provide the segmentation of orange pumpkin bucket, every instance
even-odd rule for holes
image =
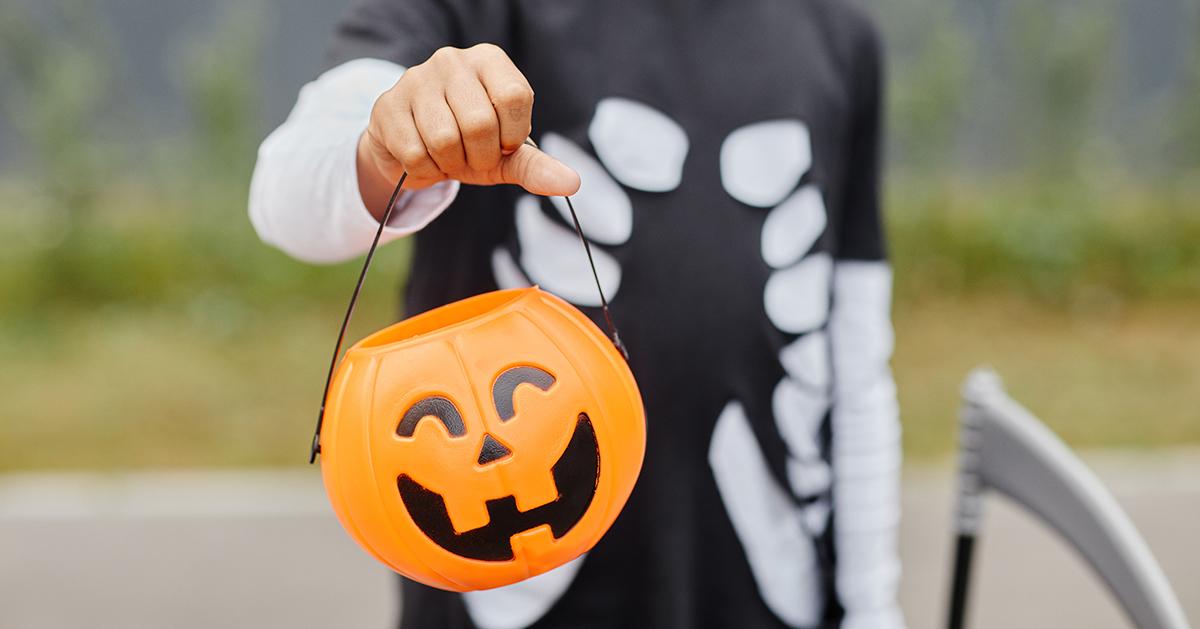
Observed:
[[[645,417],[639,392],[623,354],[584,313],[557,297],[535,287],[491,292],[446,305],[381,330],[352,345],[330,379],[312,453],[320,452],[324,484],[338,520],[361,547],[400,574],[430,586],[457,591],[494,588],[546,572],[583,554],[597,543],[621,511],[638,477],[645,449]]]

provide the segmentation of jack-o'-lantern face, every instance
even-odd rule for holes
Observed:
[[[486,500],[487,523],[465,531],[451,519],[444,496],[426,487],[408,473],[401,473],[396,481],[401,498],[412,519],[426,536],[448,551],[464,557],[487,561],[505,561],[514,559],[511,537],[547,524],[554,539],[560,539],[583,517],[594,497],[599,477],[601,461],[595,430],[586,412],[579,411],[573,422],[551,417],[543,424],[548,430],[539,432],[556,432],[554,424],[573,425],[569,441],[557,458],[544,472],[551,478],[556,496],[543,504],[520,508],[514,495]],[[448,438],[479,442],[475,466],[479,471],[515,460],[513,447],[489,431],[471,440],[461,414],[452,400],[441,396],[429,396],[421,399],[405,412],[396,431],[400,437],[414,439],[416,427],[423,420],[437,421],[446,435],[429,435],[433,439]],[[539,408],[526,409],[518,416],[514,397],[522,385],[550,394],[558,382],[550,372],[535,366],[515,366],[505,370],[497,376],[491,387],[492,408],[501,424],[516,421],[538,422]],[[508,438],[524,447],[544,451],[534,441],[549,436],[518,428]],[[530,503],[545,497],[544,493],[525,500]],[[542,479],[531,487],[546,488]],[[458,510],[477,511],[468,504]],[[535,467],[545,457],[536,457]],[[538,400],[526,400],[534,407]]]
[[[625,362],[596,326],[574,307],[535,288],[484,294],[410,319],[365,339],[348,351],[331,389],[321,436],[323,473],[334,510],[349,533],[380,560],[408,577],[436,587],[458,591],[495,587],[536,575],[577,557],[597,542],[620,511],[637,477],[645,447],[644,416],[638,391]]]

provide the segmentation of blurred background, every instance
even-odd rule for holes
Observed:
[[[359,265],[307,267],[258,242],[245,214],[248,184],[258,142],[287,115],[299,87],[324,69],[323,52],[346,0],[5,0],[0,6],[0,592],[0,627],[68,626],[70,606],[52,609],[66,587],[81,610],[120,609],[111,626],[207,626],[318,626],[322,613],[349,607],[370,627],[394,612],[390,580],[340,534],[326,511],[315,470],[302,469],[333,337]],[[1005,377],[1010,391],[1094,464],[1141,526],[1195,620],[1200,614],[1200,550],[1178,514],[1200,517],[1200,5],[1196,0],[869,0],[889,47],[887,219],[896,274],[894,367],[900,390],[907,461],[906,603],[914,627],[941,620],[958,387],[969,367],[989,362]],[[978,583],[981,626],[1125,626],[1097,583],[1039,527],[1002,511],[994,545],[980,560],[999,575]],[[353,339],[395,318],[406,265],[406,244],[383,249],[350,335]],[[999,614],[1013,599],[1045,603],[1022,622]],[[116,564],[129,578],[104,583]],[[1046,579],[1064,589],[1046,593]]]

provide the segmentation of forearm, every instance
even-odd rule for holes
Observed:
[[[371,157],[372,150],[368,144],[373,141],[368,134],[362,133],[357,141],[355,154],[357,181],[360,194],[366,208],[377,221],[382,220],[396,182],[387,177],[375,166]]]

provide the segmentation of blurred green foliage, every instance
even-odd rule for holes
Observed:
[[[111,50],[108,39],[84,2],[63,2],[57,14],[59,28],[68,36],[50,40],[28,12],[12,7],[0,9],[0,68],[7,79],[7,87],[0,102],[7,119],[16,124],[32,150],[28,158],[28,172],[38,175],[37,187],[41,193],[52,198],[61,213],[81,214],[95,206],[95,194],[106,179],[106,159],[114,147],[111,138],[103,137],[92,123],[95,112],[104,110],[108,103],[112,75]]]
[[[305,266],[258,242],[244,213],[256,145],[261,17],[233,5],[210,37],[183,46],[176,65],[193,110],[187,136],[163,142],[142,136],[134,121],[113,110],[111,46],[84,2],[54,2],[59,37],[41,37],[43,27],[19,11],[0,10],[0,68],[7,82],[0,103],[35,153],[0,182],[0,468],[288,464],[302,462],[326,360],[358,262],[328,267]],[[1066,417],[1058,427],[1077,443],[1094,445],[1200,442],[1200,426],[1186,410],[1200,404],[1200,366],[1193,364],[1197,341],[1180,322],[1200,312],[1200,55],[1192,61],[1191,85],[1169,106],[1171,170],[1150,177],[1116,155],[1099,125],[1107,48],[1113,36],[1111,3],[1074,4],[1070,16],[1059,5],[1020,1],[1015,39],[990,47],[971,40],[951,4],[912,0],[904,6],[880,7],[893,48],[889,112],[891,151],[887,213],[897,280],[898,372],[908,418],[906,444],[919,455],[939,454],[950,447],[955,388],[970,360],[992,360],[1015,375],[1014,389]],[[1004,113],[1022,120],[1003,156],[973,161],[960,130],[979,114],[977,104],[1004,97]],[[383,251],[352,337],[396,316],[396,287],[406,272],[405,244]],[[985,54],[1004,67],[1003,86],[975,89]],[[1097,381],[1118,398],[1096,403]],[[1049,386],[1038,370],[1049,370],[1058,386]],[[1134,339],[1109,347],[1104,339]],[[1071,413],[1087,408],[1086,423]]]
[[[1016,36],[1006,42],[1005,52],[1010,59],[1013,81],[1005,96],[1010,116],[1024,122],[1021,126],[1024,141],[1020,158],[1041,177],[1061,180],[1073,177],[1085,180],[1096,176],[1093,160],[1096,142],[1108,140],[1102,129],[1096,128],[1098,111],[1107,101],[1101,97],[1105,81],[1112,78],[1111,68],[1115,60],[1110,54],[1115,38],[1115,3],[1110,0],[1092,0],[1086,11],[1071,3],[1045,3],[1038,0],[1019,0],[1012,11],[1017,21],[1014,31]]]
[[[952,177],[956,135],[966,120],[965,110],[968,105],[968,88],[978,49],[969,39],[951,3],[922,1],[919,11],[899,2],[885,2],[878,4],[880,26],[885,27],[888,75],[887,92],[888,97],[887,144],[891,151],[891,165],[909,177]]]
[[[192,124],[183,138],[146,139],[116,115],[103,127],[112,136],[102,136],[94,123],[95,111],[102,109],[113,64],[105,46],[93,35],[95,20],[87,19],[83,2],[62,2],[59,27],[64,31],[53,39],[31,36],[39,30],[18,12],[1,12],[0,59],[10,59],[12,86],[2,99],[38,156],[17,172],[0,177],[0,258],[0,311],[8,316],[36,318],[47,311],[121,305],[147,307],[189,303],[198,295],[224,294],[244,307],[256,307],[307,294],[318,303],[343,287],[338,271],[295,264],[255,239],[244,211],[258,141],[259,76],[251,70],[257,66],[259,20],[238,5],[231,5],[212,38],[184,46],[175,68],[190,102]]]
[[[1118,307],[1126,301],[1153,299],[1196,300],[1200,295],[1200,220],[1196,198],[1200,187],[1190,183],[1167,187],[1125,182],[1094,186],[998,177],[948,182],[898,181],[892,183],[888,216],[899,298],[917,293],[974,296],[1006,294],[1052,307]]]

